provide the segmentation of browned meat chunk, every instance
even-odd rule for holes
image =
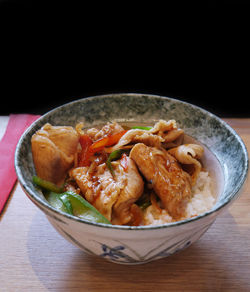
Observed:
[[[134,160],[139,169],[146,179],[151,182],[154,190],[161,200],[164,207],[174,219],[180,218],[185,215],[185,208],[188,201],[191,197],[191,177],[185,172],[182,169],[174,157],[169,154],[166,150],[147,146],[141,143],[135,145],[130,153],[130,157]]]

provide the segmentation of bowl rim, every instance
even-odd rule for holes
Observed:
[[[249,162],[248,153],[245,144],[241,138],[233,128],[220,118],[214,114],[196,105],[175,98],[152,94],[140,93],[112,93],[106,94],[85,97],[63,104],[47,112],[30,125],[21,136],[16,147],[14,162],[17,177],[20,184],[27,196],[33,201],[35,201],[37,206],[41,205],[43,212],[45,208],[56,215],[58,214],[68,219],[89,225],[97,227],[105,228],[123,231],[126,230],[138,231],[155,230],[165,228],[170,228],[187,224],[198,221],[200,219],[208,216],[214,214],[234,200],[246,181],[248,172]],[[93,222],[68,214],[56,209],[44,200],[39,197],[36,192],[29,188],[26,183],[19,164],[18,162],[21,148],[25,137],[33,128],[33,127],[43,119],[52,114],[59,109],[73,104],[94,99],[102,99],[122,96],[134,96],[138,97],[145,96],[158,99],[165,99],[190,106],[217,120],[221,124],[229,130],[237,139],[243,151],[245,159],[243,174],[237,185],[232,191],[232,195],[218,202],[209,210],[197,216],[174,222],[157,225],[138,226],[116,225],[101,223],[97,223]]]

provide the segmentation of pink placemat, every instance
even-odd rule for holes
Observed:
[[[1,213],[7,201],[13,187],[17,179],[14,166],[14,157],[16,146],[22,134],[28,126],[41,116],[36,115],[26,114],[11,114],[9,118],[8,124],[4,135],[0,142],[0,213]]]

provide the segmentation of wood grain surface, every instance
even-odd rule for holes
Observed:
[[[60,291],[64,292],[89,291],[184,291],[250,291],[250,185],[249,180],[244,187],[241,197],[226,211],[219,217],[208,231],[203,235],[201,239],[182,252],[165,259],[142,265],[133,266],[119,265],[110,263],[103,259],[88,255],[62,238],[49,223],[44,214],[31,203],[17,183],[0,218],[0,292],[21,292]],[[242,138],[250,152],[250,119],[225,119],[238,133]],[[0,120],[0,130],[6,124]]]

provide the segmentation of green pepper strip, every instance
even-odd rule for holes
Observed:
[[[69,211],[65,205],[65,203],[60,198],[60,194],[53,192],[48,192],[44,194],[46,199],[50,205],[56,209],[61,211],[64,212],[69,213]]]
[[[63,186],[59,187],[53,183],[49,181],[44,180],[37,176],[33,176],[32,180],[34,184],[35,184],[43,188],[43,189],[57,193],[62,193],[64,188]]]
[[[127,151],[123,149],[119,149],[117,150],[116,150],[111,153],[110,154],[106,162],[107,167],[110,171],[113,177],[115,177],[114,169],[113,168],[111,162],[115,160],[117,160],[121,157],[124,152],[125,152]]]
[[[46,198],[50,205],[56,209],[89,221],[98,223],[102,223],[111,224],[109,220],[107,219],[93,206],[81,196],[71,191],[68,191],[61,194],[51,192],[46,195]]]
[[[65,193],[61,194],[58,195],[59,201],[60,199],[63,204],[66,210],[66,212],[72,215],[73,215],[73,210],[72,205],[70,201]]]
[[[73,192],[69,191],[65,192],[59,196],[65,200],[63,201],[67,200],[69,201],[72,207],[72,211],[73,215],[77,216],[84,219],[92,222],[101,223],[111,224],[108,219],[107,219],[92,205],[81,196]]]
[[[146,130],[150,130],[153,128],[149,126],[133,126],[132,129],[137,129]]]
[[[50,205],[57,209],[72,215],[77,216],[86,220],[93,222],[111,224],[109,220],[107,219],[93,206],[81,196],[71,191],[63,192],[63,188],[58,187],[52,183],[48,181],[42,179],[34,175],[33,179],[33,183],[34,183],[49,192],[46,193],[45,196]]]

